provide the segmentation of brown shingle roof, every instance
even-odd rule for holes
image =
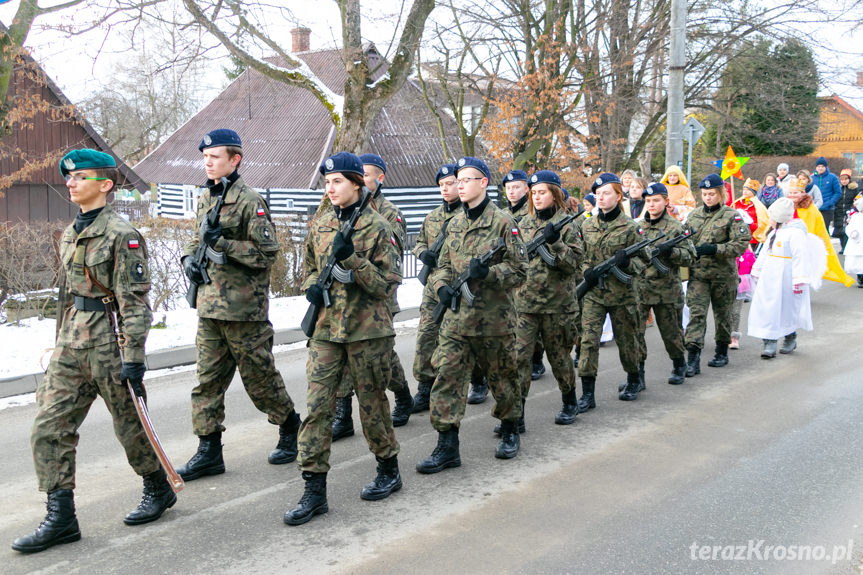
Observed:
[[[218,96],[134,168],[140,176],[151,182],[186,184],[202,183],[204,177],[198,145],[202,136],[214,128],[231,128],[240,134],[245,152],[241,169],[244,179],[253,187],[304,188],[315,187],[318,182],[317,168],[325,157],[331,153],[335,134],[327,109],[308,91],[273,80],[248,68]],[[445,162],[434,117],[429,113],[418,88],[409,80],[385,105],[373,128],[369,152],[380,154],[388,164],[386,185],[390,187],[412,187],[433,185],[437,169]],[[341,50],[322,50],[297,54],[334,93],[343,94],[345,74]],[[450,152],[459,156],[461,151],[454,120],[446,115],[445,119]]]

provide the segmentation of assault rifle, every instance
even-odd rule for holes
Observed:
[[[470,290],[468,284],[470,277],[469,268],[461,273],[453,283],[449,287],[457,293],[454,295],[449,307],[454,312],[458,311],[461,298],[463,297],[469,306],[473,305],[476,296]],[[479,262],[483,264],[488,264],[497,252],[505,248],[504,238],[498,238],[497,242],[492,249],[478,257]],[[439,301],[433,312],[432,318],[435,323],[440,323],[448,307]]]
[[[353,270],[347,270],[342,267],[331,252],[326,263],[317,280],[316,285],[321,288],[323,295],[324,307],[330,307],[332,303],[330,297],[329,290],[335,280],[345,284],[354,283],[354,275]],[[341,232],[345,239],[349,241],[354,231],[356,223],[362,212],[368,204],[373,193],[364,186],[362,190],[361,204],[352,212],[350,219],[342,224]],[[317,320],[321,310],[318,304],[311,302],[301,323],[302,330],[307,337],[311,338],[315,330]]]
[[[602,262],[593,268],[598,277],[598,285],[600,289],[605,289],[605,277],[610,273],[623,283],[629,285],[632,283],[632,276],[619,269],[615,264],[615,256],[612,257]],[[653,244],[665,236],[664,232],[660,232],[660,234],[652,239],[645,239],[623,249],[627,256],[631,256],[635,254],[639,251]],[[587,284],[586,280],[582,280],[578,285],[576,289],[577,298],[581,300],[592,287]]]
[[[664,242],[653,248],[651,252],[651,263],[661,275],[665,276],[669,274],[670,268],[661,262],[659,258],[659,254],[662,249],[675,246],[691,237],[692,233],[693,233],[691,228],[686,228],[679,234],[673,238]]]
[[[220,211],[223,205],[229,183],[226,178],[222,176],[221,181],[223,188],[222,192],[217,198],[216,202],[201,223],[199,235],[200,244],[192,258],[200,270],[202,278],[202,283],[207,284],[212,283],[206,268],[209,261],[222,266],[226,261],[226,256],[224,252],[217,252],[204,242],[204,235],[208,229],[213,229],[218,225],[220,217]],[[196,308],[197,293],[200,284],[191,280],[185,298],[191,308]]]
[[[543,261],[548,265],[552,267],[556,267],[556,256],[552,254],[547,247],[545,238],[541,229],[537,236],[526,245],[527,256],[529,260],[538,254]],[[553,225],[555,231],[559,233],[566,225],[577,217],[573,214],[569,214],[558,222]]]
[[[444,223],[439,235],[430,247],[428,251],[432,253],[437,257],[441,252],[446,236],[446,230],[451,219],[447,219]],[[433,267],[424,264],[418,275],[419,280],[424,286],[427,283],[428,277],[433,269]]]

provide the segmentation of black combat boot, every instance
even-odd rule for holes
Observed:
[[[646,390],[645,375],[645,363],[640,361],[638,370],[639,380],[639,387],[638,392]],[[622,382],[618,387],[618,391],[621,392],[626,388],[628,382]]]
[[[526,428],[524,416],[524,412],[526,403],[526,399],[521,399],[522,407],[522,415],[518,418],[517,425],[518,433],[522,434],[526,433]],[[494,427],[493,433],[499,437],[502,433],[502,423],[500,422]]]
[[[402,488],[402,480],[399,473],[397,457],[395,455],[387,459],[377,458],[377,475],[373,482],[366,486],[361,493],[362,500],[374,501],[383,499]]]
[[[279,427],[279,440],[276,447],[268,456],[268,462],[275,465],[286,464],[295,461],[298,455],[297,438],[301,420],[296,411],[292,411],[286,420]]]
[[[164,511],[173,506],[177,502],[177,497],[167,479],[165,471],[161,468],[143,477],[143,491],[142,498],[137,508],[125,516],[124,521],[125,525],[139,525],[154,521],[160,517]]]
[[[686,370],[686,377],[693,377],[696,375],[700,374],[700,360],[701,350],[695,347],[687,347],[688,355]]]
[[[518,453],[520,445],[520,437],[517,428],[517,422],[513,421],[507,421],[502,423],[501,432],[501,439],[496,449],[495,457],[499,459],[510,459],[515,457]]]
[[[668,380],[668,383],[674,385],[679,385],[685,382],[686,370],[686,363],[684,357],[682,356],[677,358],[673,358],[673,369],[671,375]]]
[[[184,481],[190,481],[206,475],[217,475],[225,472],[225,467],[222,454],[221,433],[222,432],[218,431],[204,436],[199,436],[199,445],[196,454],[183,466],[176,470]]]
[[[431,474],[440,472],[449,467],[459,467],[461,464],[459,450],[459,445],[458,428],[451,427],[450,429],[439,433],[437,445],[429,457],[417,463],[416,468],[417,472],[425,474]]]
[[[531,373],[531,380],[537,380],[545,374],[546,369],[544,365],[541,361],[538,363],[533,363]]]
[[[482,404],[487,398],[489,390],[487,380],[484,376],[478,378],[472,379],[469,394],[467,400],[467,404]]]
[[[427,382],[418,382],[418,390],[413,399],[413,413],[419,413],[430,409],[430,394],[433,383],[433,381]]]
[[[636,372],[627,374],[627,383],[623,391],[619,395],[619,399],[623,401],[632,401],[636,400],[641,389],[639,374]]]
[[[308,522],[316,515],[323,514],[328,512],[328,504],[326,496],[326,479],[327,473],[315,473],[307,471],[302,471],[302,477],[305,482],[305,490],[296,507],[285,513],[284,518],[284,522],[289,525],[301,525]]]
[[[354,435],[354,427],[352,417],[352,393],[345,397],[336,399],[336,405],[334,419],[332,425],[332,442],[336,441],[340,439]]]
[[[728,363],[728,343],[726,342],[721,343],[717,342],[716,344],[714,357],[708,362],[708,366],[713,367],[725,367]]]
[[[775,358],[777,351],[777,340],[763,339],[762,342],[763,342],[761,354],[761,357],[765,359]]]
[[[595,377],[582,377],[582,394],[577,403],[580,413],[584,413],[588,410],[596,407],[594,394],[595,386]]]
[[[562,425],[569,425],[574,423],[579,410],[577,403],[575,387],[569,391],[562,394],[562,398],[563,404],[561,410],[555,417],[555,424]]]
[[[75,511],[73,492],[71,489],[59,489],[47,494],[47,515],[33,533],[15,539],[11,547],[15,550],[24,553],[33,553],[42,551],[54,545],[73,542],[82,539]]]
[[[784,354],[789,354],[793,352],[797,347],[796,338],[796,332],[794,332],[785,336],[781,348],[779,349],[779,353]]]
[[[391,415],[393,427],[400,427],[406,425],[413,411],[414,404],[408,384],[405,382],[403,386],[399,391],[395,392],[395,405]]]

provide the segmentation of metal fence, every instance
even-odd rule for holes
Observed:
[[[413,253],[413,250],[416,245],[418,234],[407,234],[405,249],[402,255],[402,271],[403,279],[416,278],[422,267],[421,263]]]

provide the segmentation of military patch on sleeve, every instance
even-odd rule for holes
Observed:
[[[742,221],[742,217],[740,215],[736,215],[735,217],[734,215],[734,221]]]
[[[140,245],[138,238],[128,239],[128,248],[131,249],[138,249]]]
[[[263,206],[258,206],[257,208],[256,215],[259,217],[264,217],[266,216],[266,212]]]
[[[642,227],[641,229],[639,226],[638,231],[638,233],[641,235],[643,235],[644,231]]]
[[[513,236],[518,236],[519,233],[517,228],[512,228],[511,232]]]
[[[394,237],[392,236],[390,237],[391,243],[395,246],[397,246],[397,243]]]
[[[740,229],[740,233],[743,234],[745,233],[746,229],[744,226],[741,226]]]
[[[519,245],[519,254],[521,257],[525,257],[525,251],[523,246],[521,245]]]
[[[149,281],[149,277],[146,260],[133,259],[128,262],[128,272],[130,283],[146,283]]]

